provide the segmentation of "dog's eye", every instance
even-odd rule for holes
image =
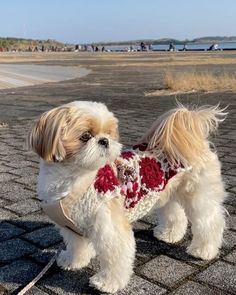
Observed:
[[[90,140],[92,137],[91,133],[88,131],[86,131],[80,138],[80,139],[82,142],[86,142]]]

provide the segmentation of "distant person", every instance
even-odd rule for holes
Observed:
[[[105,47],[103,45],[102,50],[103,53],[105,51]]]
[[[169,48],[168,51],[175,51],[175,47],[173,43],[172,42],[169,44]]]
[[[207,50],[212,51],[218,50],[218,44],[214,43],[209,47],[209,49]]]
[[[146,46],[143,41],[142,43],[141,41],[140,48],[141,46],[141,51],[145,51],[146,50]]]
[[[183,49],[183,51],[187,51],[188,48],[186,44],[184,44]]]
[[[94,52],[94,48],[95,50],[93,43],[91,46],[93,52]]]
[[[98,46],[95,47],[95,52],[98,52],[99,50]]]
[[[43,53],[45,50],[45,49],[44,45],[42,45],[41,50]]]

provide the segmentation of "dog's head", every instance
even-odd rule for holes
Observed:
[[[72,160],[77,166],[89,169],[96,169],[115,160],[120,153],[121,145],[118,141],[119,136],[118,131],[118,121],[113,114],[109,111],[105,105],[101,103],[77,101],[72,103],[56,108],[44,113],[33,128],[29,137],[29,145],[44,161],[59,162]]]

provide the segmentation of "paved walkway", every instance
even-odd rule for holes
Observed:
[[[84,76],[90,72],[86,68],[72,67],[55,66],[28,64],[0,64],[0,89],[28,86],[46,83],[66,80]]]
[[[92,69],[90,74],[81,78],[62,82],[15,89],[0,90],[0,121],[9,125],[0,127],[0,217],[1,221],[0,228],[0,294],[15,294],[38,273],[62,244],[61,238],[46,216],[41,212],[39,203],[36,198],[35,187],[38,170],[38,158],[31,152],[26,149],[25,138],[35,119],[39,114],[50,108],[75,99],[103,101],[113,110],[119,119],[122,142],[126,145],[132,144],[161,113],[174,106],[175,97],[144,97],[144,91],[155,89],[161,75],[161,69],[150,67],[121,67],[99,60],[92,63],[86,62],[82,65]],[[200,295],[236,294],[236,195],[236,151],[235,146],[236,132],[236,94],[223,94],[218,93],[212,94],[183,96],[179,99],[184,103],[215,104],[221,101],[223,106],[229,105],[229,117],[220,127],[219,133],[213,139],[223,164],[223,173],[229,196],[224,205],[230,214],[227,218],[228,229],[225,231],[223,247],[218,258],[209,262],[201,261],[188,256],[185,250],[190,241],[190,232],[179,245],[169,245],[153,238],[152,229],[157,222],[154,214],[134,224],[137,247],[137,252],[135,266],[135,273],[128,287],[118,294],[136,295],[147,294],[151,295],[166,294],[189,294]],[[33,289],[30,294],[42,295],[51,294],[98,294],[88,286],[88,280],[98,267],[95,259],[89,266],[79,272],[62,271],[55,265]],[[81,65],[81,61],[59,61],[54,63],[60,65]]]

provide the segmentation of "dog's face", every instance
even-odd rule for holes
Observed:
[[[121,145],[117,141],[119,137],[118,130],[118,122],[113,113],[109,112],[105,105],[100,103],[86,102],[74,102],[51,110],[43,114],[32,130],[29,139],[31,148],[44,160],[57,162],[68,161],[72,160],[79,167],[85,168],[90,170],[97,169],[115,160],[120,153]]]

